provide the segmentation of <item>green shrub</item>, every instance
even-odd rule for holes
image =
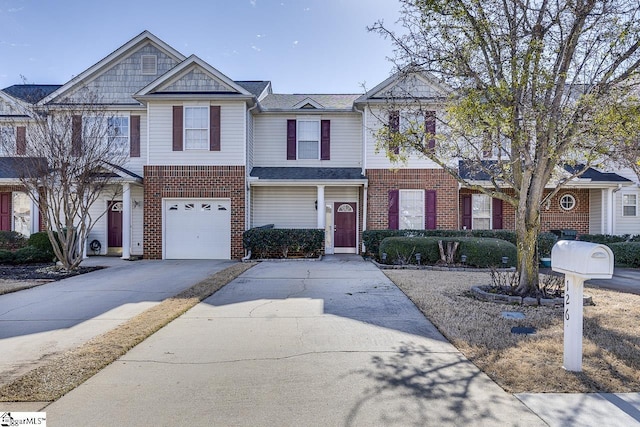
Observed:
[[[551,251],[558,239],[558,236],[552,233],[547,232],[543,233],[540,233],[538,237],[538,258],[551,258]]]
[[[43,263],[52,262],[53,258],[52,254],[50,252],[32,246],[28,246],[18,250],[14,252],[13,264],[20,264]]]
[[[14,258],[14,253],[11,251],[3,249],[0,249],[0,264],[13,264]]]
[[[608,244],[614,255],[614,261],[616,266],[623,266],[636,268],[640,267],[640,242],[617,242]]]
[[[381,242],[379,250],[379,258],[383,258],[382,254],[386,253],[386,264],[417,264],[415,253],[421,253],[421,264],[436,264],[440,259],[438,241],[449,242],[454,241],[460,243],[454,259],[456,263],[460,263],[460,257],[463,253],[467,257],[465,265],[477,267],[503,266],[502,257],[508,257],[507,266],[511,267],[515,266],[517,258],[515,245],[505,240],[493,238],[461,237],[442,237],[430,236],[428,237],[387,237]]]
[[[48,236],[47,232],[38,232],[32,234],[29,238],[28,245],[34,247],[43,251],[46,251],[53,255],[53,248]]]
[[[622,235],[593,234],[581,234],[578,236],[578,240],[583,241],[594,243],[607,245],[612,243],[625,242],[631,237],[628,234]]]
[[[285,258],[292,255],[296,255],[308,257],[318,257],[322,252],[324,241],[324,230],[316,229],[281,229],[260,227],[248,230],[243,233],[243,242],[244,248],[252,252],[252,257],[257,258],[280,257]]]
[[[0,231],[0,250],[7,250],[11,251],[19,249],[23,247],[27,246],[27,240],[21,233],[14,231]]]

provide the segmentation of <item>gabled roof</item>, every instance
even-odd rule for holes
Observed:
[[[58,85],[48,84],[44,85],[40,84],[17,84],[8,87],[2,90],[4,92],[19,100],[34,104],[55,91],[63,85]]]
[[[314,167],[254,167],[250,173],[250,177],[267,180],[312,180],[316,181],[329,180],[367,180],[362,174],[362,168],[336,168]]]
[[[148,31],[145,30],[141,33],[89,68],[80,74],[76,76],[40,101],[41,104],[45,104],[58,97],[68,92],[92,79],[119,60],[140,46],[146,43],[152,43],[168,55],[172,57],[177,61],[184,61],[185,56],[164,42]]]
[[[271,81],[235,81],[235,83],[246,89],[246,90],[254,95],[259,100],[272,93],[271,88]]]
[[[362,103],[380,101],[386,101],[390,99],[412,99],[416,98],[425,99],[441,99],[453,92],[452,89],[437,80],[435,76],[430,73],[414,69],[400,70],[358,98],[355,103]],[[410,93],[410,89],[404,89],[400,87],[411,80],[413,80],[422,84],[425,88],[429,88],[429,92],[425,94],[415,93]]]
[[[619,183],[628,182],[632,182],[632,181],[615,173],[607,172],[602,172],[597,170],[593,168],[589,168],[578,178],[583,179],[588,179],[594,182],[621,182]],[[564,168],[568,173],[573,174],[580,171],[584,169],[584,165],[579,164],[574,166],[569,165],[565,165]]]
[[[285,111],[289,112],[296,111],[314,111],[314,108],[304,108],[308,103],[317,110],[324,111],[330,110],[339,111],[353,111],[353,102],[361,95],[355,94],[269,94],[260,103],[261,107],[263,111]]]
[[[195,55],[192,55],[169,71],[143,88],[134,95],[135,98],[144,97],[149,95],[158,94],[178,93],[182,94],[189,93],[207,93],[211,94],[222,93],[235,93],[248,96],[253,95],[243,87]],[[209,77],[213,82],[218,83],[219,89],[209,90],[204,92],[197,88],[193,91],[185,90],[179,91],[167,90],[171,85],[177,82],[183,77],[193,70],[199,70]]]

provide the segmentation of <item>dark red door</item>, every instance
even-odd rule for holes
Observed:
[[[356,246],[356,203],[335,203],[334,207],[335,215],[334,219],[335,229],[334,235],[335,243],[334,247],[341,247],[352,248]]]
[[[11,231],[11,197],[12,193],[0,193],[0,231]]]
[[[107,214],[108,226],[108,247],[122,247],[122,201],[113,201],[109,203],[109,209]]]

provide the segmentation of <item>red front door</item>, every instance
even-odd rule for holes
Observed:
[[[108,227],[108,247],[122,247],[122,201],[113,201],[109,203],[109,207],[107,215]]]
[[[0,193],[0,231],[11,231],[11,199],[12,193]]]
[[[335,243],[334,247],[349,248],[354,248],[356,245],[356,203],[335,203],[334,207],[335,215],[334,217],[335,229],[334,235]]]

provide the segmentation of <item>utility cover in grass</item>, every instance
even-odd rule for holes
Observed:
[[[536,329],[532,327],[511,327],[511,332],[515,334],[523,334],[527,335],[536,333]]]
[[[521,312],[514,312],[504,311],[500,314],[503,318],[512,319],[521,319],[525,318],[525,314]]]

